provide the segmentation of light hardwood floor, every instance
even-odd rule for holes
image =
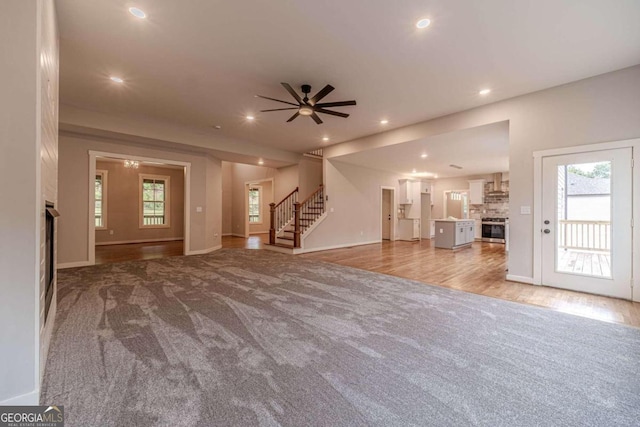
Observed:
[[[640,327],[640,303],[540,286],[506,281],[507,256],[501,244],[475,242],[471,248],[454,251],[433,248],[429,239],[414,243],[398,241],[297,255],[302,258],[329,262],[410,279],[426,283],[465,291],[501,299],[540,306],[585,317]],[[182,255],[182,242],[162,242],[150,244],[120,245],[96,247],[96,263],[118,262],[127,260],[160,258],[166,256]],[[262,249],[268,238],[266,234],[243,238],[226,236],[221,240],[224,248]]]
[[[101,264],[137,260],[164,258],[170,256],[176,256],[183,255],[183,241],[170,241],[166,242],[159,242],[131,244],[114,245],[96,246],[95,251],[95,264]]]
[[[475,242],[470,248],[454,251],[433,248],[429,239],[418,242],[408,242],[400,241],[352,247],[298,255],[302,258],[329,262],[410,279],[426,283],[465,291],[501,299],[545,307],[563,312],[605,321],[626,324],[640,328],[640,303],[541,286],[506,281],[507,255],[502,244]],[[223,247],[261,248],[263,244],[262,238],[267,239],[266,236],[253,236],[248,239],[233,237],[223,237]]]

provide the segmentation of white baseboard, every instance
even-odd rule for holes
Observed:
[[[29,393],[17,396],[1,401],[0,402],[0,406],[24,406],[39,405],[39,390],[36,389]]]
[[[96,242],[94,246],[101,246],[116,245],[127,244],[146,243],[150,243],[170,241],[181,241],[185,239],[182,236],[177,238],[164,238],[152,239],[130,240],[122,241]]]
[[[506,280],[523,283],[530,284],[534,284],[534,279],[531,277],[522,276],[506,274]]]
[[[381,243],[381,240],[374,240],[372,241],[351,243],[335,245],[313,248],[304,248],[302,253],[305,253],[321,251],[344,248],[348,247],[361,246],[365,245]]]
[[[245,235],[241,234],[232,233],[231,236],[237,237],[246,238]]]
[[[186,255],[198,255],[205,254],[213,252],[222,248],[222,245],[218,245],[214,247],[201,250],[191,251],[186,252]]]
[[[94,264],[88,261],[76,261],[78,262],[60,263],[56,265],[56,269],[61,269],[72,268],[88,266],[94,265]]]
[[[269,234],[269,231],[258,231],[256,232],[252,232],[248,233],[251,235],[264,234]]]
[[[223,237],[230,236],[234,235],[231,233],[224,233],[220,235]]]

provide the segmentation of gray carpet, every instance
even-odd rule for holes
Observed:
[[[331,264],[310,261],[261,250],[226,249],[207,255],[105,265],[60,271],[58,312],[41,395],[42,404],[64,405],[68,426],[356,426],[360,425],[507,426],[534,425],[587,426],[640,425],[640,330]]]

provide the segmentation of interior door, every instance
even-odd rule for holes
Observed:
[[[616,149],[547,157],[542,160],[543,173],[542,222],[539,229],[542,234],[542,284],[567,289],[628,299],[632,298],[632,148]]]
[[[382,192],[382,240],[390,240],[391,236],[392,208],[391,209],[392,203],[391,191],[387,189],[383,189]]]

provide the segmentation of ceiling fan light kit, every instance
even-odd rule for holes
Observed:
[[[286,121],[291,122],[300,115],[305,116],[309,116],[318,124],[323,123],[317,113],[327,114],[339,117],[345,118],[349,117],[349,114],[339,112],[331,110],[327,110],[326,107],[332,107],[351,106],[356,105],[356,100],[322,103],[317,103],[335,89],[332,85],[327,85],[310,99],[308,95],[311,91],[311,86],[307,84],[301,85],[301,90],[304,95],[303,99],[288,83],[281,83],[283,87],[287,90],[297,103],[290,102],[268,97],[257,95],[258,97],[290,105],[293,107],[264,110],[260,112],[265,112],[291,110],[297,110],[293,116]]]

